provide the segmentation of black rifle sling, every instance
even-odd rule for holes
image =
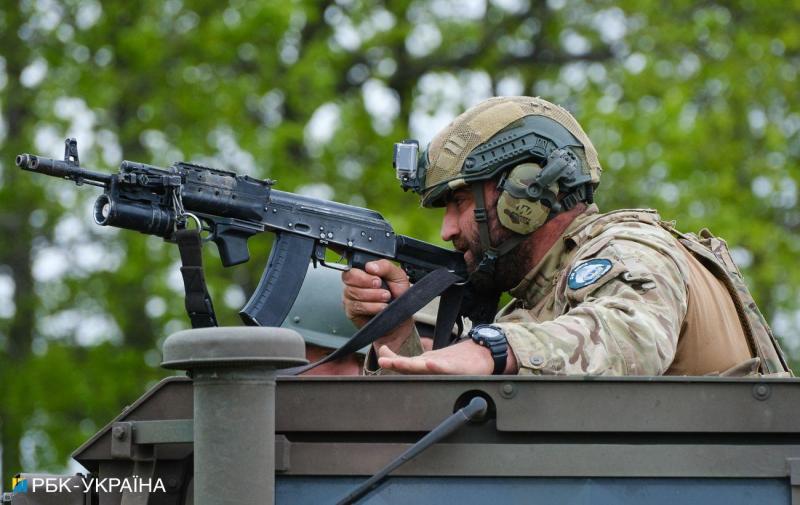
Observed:
[[[203,271],[201,247],[202,243],[199,230],[195,229],[178,229],[175,236],[180,253],[182,263],[181,272],[183,278],[185,293],[185,307],[190,319],[193,328],[213,327],[218,325],[210,295],[207,288]]]
[[[453,328],[459,315],[465,287],[462,285],[452,285],[442,294],[437,314],[436,324],[434,333],[433,348],[435,350],[448,346],[461,335],[453,335]]]
[[[411,317],[425,305],[448,288],[463,279],[441,267],[427,275],[412,286],[401,296],[392,301],[385,309],[374,317],[358,331],[345,343],[332,353],[317,362],[306,365],[278,370],[279,375],[297,375],[312,369],[322,364],[348,355],[372,343]]]

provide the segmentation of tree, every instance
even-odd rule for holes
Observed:
[[[767,3],[721,4],[502,0],[459,2],[448,0],[391,2],[347,0],[326,4],[302,0],[288,5],[241,0],[219,1],[23,1],[0,8],[4,52],[0,84],[3,124],[0,140],[0,377],[8,398],[0,405],[3,482],[18,469],[59,469],[68,452],[164,372],[157,369],[161,339],[186,326],[175,248],[150,237],[91,226],[87,212],[96,193],[18,171],[10,162],[21,151],[58,156],[64,136],[78,136],[82,165],[110,170],[124,158],[160,165],[183,158],[278,181],[276,187],[379,209],[399,232],[438,242],[437,214],[413,210],[415,199],[398,191],[388,163],[392,142],[415,135],[425,141],[461,109],[493,94],[536,94],[568,106],[584,124],[606,168],[599,195],[601,208],[655,206],[686,230],[707,226],[730,240],[761,307],[796,357],[800,271],[793,266],[799,249],[797,195],[800,118],[797,108],[798,38],[784,21],[791,7],[776,9]],[[252,239],[253,262],[222,270],[211,247],[206,249],[207,275],[224,324],[236,324],[234,313],[257,283],[270,245],[269,236]]]

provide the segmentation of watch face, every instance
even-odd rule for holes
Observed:
[[[502,332],[496,328],[489,326],[485,326],[481,327],[475,328],[474,333],[478,336],[482,338],[489,339],[496,338],[499,336],[503,336]]]

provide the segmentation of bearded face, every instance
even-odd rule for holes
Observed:
[[[451,241],[456,249],[463,253],[469,272],[475,272],[484,254],[480,238],[479,228],[474,216],[475,200],[470,189],[462,189],[455,192],[447,204],[447,209],[442,229],[442,238]],[[529,256],[526,251],[529,247],[524,240],[512,250],[498,258],[495,267],[495,272],[490,276],[472,276],[473,283],[482,289],[498,290],[503,291],[510,289],[520,282],[526,273]],[[484,184],[484,198],[486,203],[491,245],[497,247],[515,234],[502,226],[498,220],[496,204],[499,194],[494,182]]]

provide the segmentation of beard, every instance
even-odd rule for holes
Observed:
[[[487,275],[477,271],[480,262],[483,258],[484,251],[481,245],[480,236],[476,225],[467,237],[460,237],[453,241],[454,247],[463,253],[467,269],[470,274],[470,281],[477,290],[492,292],[501,292],[509,290],[518,284],[527,273],[531,246],[527,240],[522,241],[509,251],[496,259],[495,270]],[[516,234],[502,227],[495,216],[489,215],[489,230],[490,240],[493,245],[500,245]]]
[[[478,271],[479,262],[484,257],[477,229],[473,229],[468,239],[460,238],[454,241],[454,246],[464,253],[465,262],[470,273],[469,279],[462,303],[460,315],[465,316],[470,319],[473,325],[482,324],[489,324],[494,320],[502,293],[512,288],[518,284],[527,271],[527,263],[525,259],[528,253],[527,241],[523,241],[506,254],[500,256],[496,259],[494,271],[487,273]],[[490,236],[493,244],[500,244],[503,239],[490,229]],[[505,238],[509,238],[512,234],[504,229],[498,231],[505,232]]]

